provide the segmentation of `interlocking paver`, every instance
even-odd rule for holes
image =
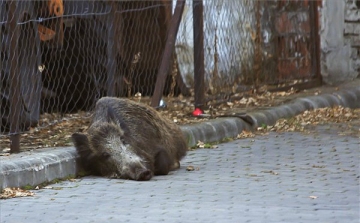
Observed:
[[[190,151],[187,157],[183,160],[181,169],[166,176],[158,176],[147,182],[120,180],[89,176],[80,179],[75,182],[66,181],[52,185],[53,189],[43,189],[35,191],[35,197],[30,197],[1,200],[1,223],[12,222],[267,222],[315,222],[324,223],[343,222],[352,223],[359,222],[359,183],[360,179],[359,169],[360,143],[359,138],[348,136],[339,136],[337,132],[325,126],[320,126],[315,134],[291,133],[272,133],[266,136],[261,136],[224,143],[213,149],[201,149]],[[195,166],[195,171],[185,171],[188,165]]]

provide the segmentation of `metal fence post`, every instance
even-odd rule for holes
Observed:
[[[165,83],[167,74],[168,76],[170,66],[172,61],[174,48],[177,34],[181,20],[181,18],[185,4],[185,0],[177,0],[176,7],[173,15],[171,19],[170,26],[168,33],[165,47],[158,73],[154,92],[151,101],[151,107],[158,107],[162,96]]]
[[[10,43],[9,49],[10,67],[10,92],[9,96],[10,106],[10,153],[16,153],[20,152],[20,140],[19,127],[20,117],[21,103],[20,96],[21,98],[20,87],[20,79],[18,69],[18,45],[20,33],[19,26],[17,25],[19,14],[16,1],[10,1],[9,4],[8,19],[9,23]]]
[[[203,4],[202,0],[193,0],[193,24],[194,46],[194,90],[195,108],[204,109],[205,105],[205,96],[204,75],[205,72],[204,67],[204,43],[203,20]]]
[[[109,5],[110,9],[111,8],[110,12],[107,16],[107,23],[108,21],[107,28],[107,80],[107,96],[115,96],[115,84],[114,79],[115,81],[116,65],[116,56],[117,48],[115,44],[115,6],[116,8],[115,2],[111,1]]]
[[[310,13],[309,13],[311,25],[311,30],[310,30],[312,46],[312,51],[311,55],[312,61],[311,59],[312,65],[311,63],[312,69],[312,75],[317,79],[321,81],[320,62],[320,44],[319,23],[319,17],[318,10],[319,2],[320,1],[316,0],[314,1],[310,1]]]

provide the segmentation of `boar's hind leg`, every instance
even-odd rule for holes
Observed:
[[[155,159],[154,167],[155,169],[154,174],[157,175],[167,175],[170,170],[171,162],[169,156],[165,150],[161,150],[156,154]]]

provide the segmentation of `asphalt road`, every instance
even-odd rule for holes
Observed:
[[[181,169],[166,176],[154,177],[150,182],[139,182],[124,180],[107,179],[98,177],[86,177],[73,181],[66,181],[52,185],[47,189],[35,190],[35,197],[29,197],[0,200],[0,223],[77,222],[241,222],[287,222],[332,223],[336,222],[347,223],[359,223],[360,176],[359,171],[360,139],[357,134],[348,134],[336,126],[325,125],[315,128],[311,134],[297,133],[277,133],[224,143],[213,149],[199,149],[189,152],[187,157],[183,160]],[[195,171],[187,171],[186,166],[193,166]]]

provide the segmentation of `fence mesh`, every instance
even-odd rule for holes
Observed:
[[[98,98],[105,96],[131,97],[135,95],[150,96],[154,93],[156,80],[166,43],[167,35],[176,1],[165,0],[151,1],[78,1],[46,0],[48,1],[0,1],[0,36],[1,126],[0,139],[2,148],[9,147],[8,135],[20,133],[29,134],[25,141],[40,140],[31,138],[32,133],[68,119],[79,119],[78,126],[61,125],[55,136],[51,129],[42,130],[51,136],[52,141],[57,142],[55,137],[68,137],[61,129],[73,128],[82,131]],[[288,65],[295,71],[301,70],[310,59],[309,5],[301,1],[203,0],[205,88],[207,97],[224,93],[231,94],[249,89],[256,85],[282,82],[313,77],[308,68],[294,76],[288,75],[284,70]],[[163,95],[173,97],[180,95],[191,96],[197,93],[197,86],[194,86],[194,64],[193,1],[186,1],[170,66],[170,71],[166,78]],[[305,29],[294,28],[298,24],[305,24]],[[278,61],[285,61],[285,67]],[[292,55],[282,53],[287,50]]]
[[[254,42],[251,35],[251,30],[254,30],[255,25],[254,14],[254,1],[233,1],[221,0],[219,1],[204,1],[204,14],[203,18],[204,22],[204,49],[205,79],[206,87],[209,93],[215,94],[221,91],[230,91],[234,88],[238,87],[251,72],[253,63],[254,47]],[[193,27],[192,4],[188,4],[184,13],[182,22],[180,26],[176,46],[176,53],[181,72],[185,80],[187,85],[193,87],[193,75],[194,71],[193,58]]]

